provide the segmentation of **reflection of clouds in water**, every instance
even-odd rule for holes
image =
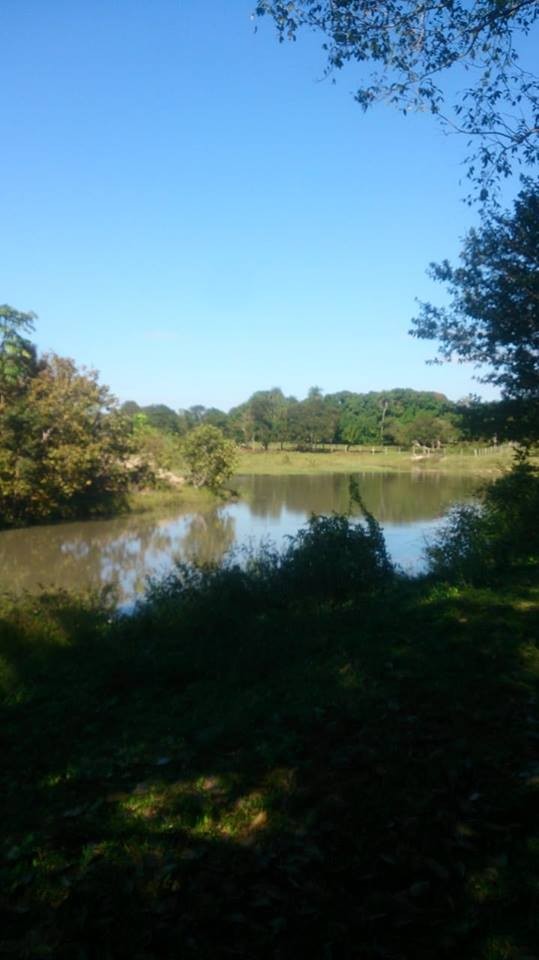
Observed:
[[[309,477],[240,477],[234,481],[243,498],[237,502],[197,512],[165,512],[157,517],[147,515],[39,527],[0,532],[0,564],[2,589],[14,591],[58,587],[71,590],[98,589],[110,584],[115,586],[119,601],[124,605],[144,591],[148,577],[159,577],[171,570],[176,559],[218,562],[233,545],[256,545],[269,540],[279,547],[302,526],[312,512],[347,511],[349,499],[347,475],[325,475]],[[469,498],[476,484],[473,479],[432,475],[378,475],[360,476],[360,489],[368,507],[383,524],[390,554],[405,570],[416,570],[425,545],[425,536],[430,535],[453,502]]]
[[[429,520],[419,520],[413,523],[383,523],[382,527],[388,550],[393,561],[407,573],[419,573],[425,566],[423,557],[427,540],[431,538],[443,520],[443,514]],[[254,522],[245,505],[238,505],[244,508],[236,514],[237,532],[238,543],[259,543],[265,539],[280,547],[284,546],[286,537],[293,537],[301,526],[308,521],[309,513],[304,510],[302,515],[283,508],[277,519],[257,517]]]
[[[88,556],[90,549],[90,544],[81,541],[79,542],[72,542],[62,543],[60,547],[61,552],[69,555],[75,558],[80,558]]]

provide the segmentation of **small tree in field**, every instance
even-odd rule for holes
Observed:
[[[190,432],[183,442],[183,455],[189,469],[189,480],[196,488],[205,486],[213,490],[220,489],[232,475],[236,464],[236,451],[233,442],[225,438],[221,430],[211,425],[201,425]]]

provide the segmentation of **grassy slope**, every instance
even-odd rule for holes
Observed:
[[[295,451],[241,451],[236,472],[240,474],[265,474],[272,475],[295,474],[310,474],[334,472],[382,472],[420,470],[433,470],[450,473],[472,473],[495,475],[511,466],[512,454],[507,447],[502,450],[484,453],[475,456],[472,449],[467,453],[449,452],[442,456],[433,455],[421,460],[412,460],[409,452],[399,452],[388,449],[386,453],[379,449],[374,455],[368,451],[347,453],[341,449],[328,452],[303,453]]]
[[[340,604],[280,603],[261,612],[219,596],[184,613],[167,603],[129,621],[111,622],[107,611],[60,596],[0,610],[2,869],[0,876],[0,955],[83,960],[234,957],[409,958],[457,957],[507,960],[534,956],[537,939],[539,837],[537,833],[537,728],[532,717],[539,672],[536,646],[539,590],[528,574],[503,589],[477,591],[401,581],[380,595]]]

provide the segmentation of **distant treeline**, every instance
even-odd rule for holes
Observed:
[[[122,412],[137,421],[169,434],[182,436],[201,424],[212,424],[237,443],[249,446],[259,444],[266,448],[274,444],[311,448],[323,444],[411,446],[415,443],[431,446],[466,440],[496,440],[496,425],[492,417],[477,416],[477,410],[490,411],[495,405],[478,403],[477,398],[468,398],[457,403],[451,401],[442,393],[401,388],[367,393],[345,391],[324,395],[319,387],[312,387],[304,400],[285,396],[280,388],[257,391],[244,403],[227,412],[198,405],[177,412],[163,404],[140,406],[134,401],[123,403]]]
[[[218,491],[233,471],[236,457],[235,445],[267,448],[272,445],[311,449],[328,444],[422,446],[437,447],[464,440],[518,439],[518,428],[523,424],[531,437],[535,407],[525,398],[481,405],[473,397],[456,404],[440,393],[400,389],[362,394],[346,391],[326,395],[314,386],[303,400],[285,396],[280,388],[259,391],[229,412],[197,405],[177,412],[162,404],[143,407],[132,401],[121,406],[94,371],[78,368],[73,360],[53,354],[40,354],[31,339],[36,316],[0,304],[0,527],[117,512],[128,507],[128,497],[132,490],[186,482]]]

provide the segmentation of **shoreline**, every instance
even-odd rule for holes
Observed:
[[[450,452],[440,456],[435,453],[424,458],[413,460],[409,453],[390,450],[376,452],[333,450],[310,452],[288,451],[242,451],[239,456],[237,467],[230,483],[234,485],[234,479],[252,476],[320,476],[334,474],[413,474],[466,475],[487,478],[495,478],[510,469],[514,461],[514,451],[507,447],[492,453],[489,448],[477,448],[478,454],[474,456],[473,449],[465,453]],[[96,520],[104,520],[139,515],[179,507],[190,508],[217,506],[238,499],[238,493],[235,489],[226,487],[219,492],[184,484],[168,488],[129,492],[123,506],[89,516],[73,517],[50,517],[38,522],[5,526],[0,526],[0,531]],[[536,454],[530,457],[531,463],[539,463],[539,458]]]

